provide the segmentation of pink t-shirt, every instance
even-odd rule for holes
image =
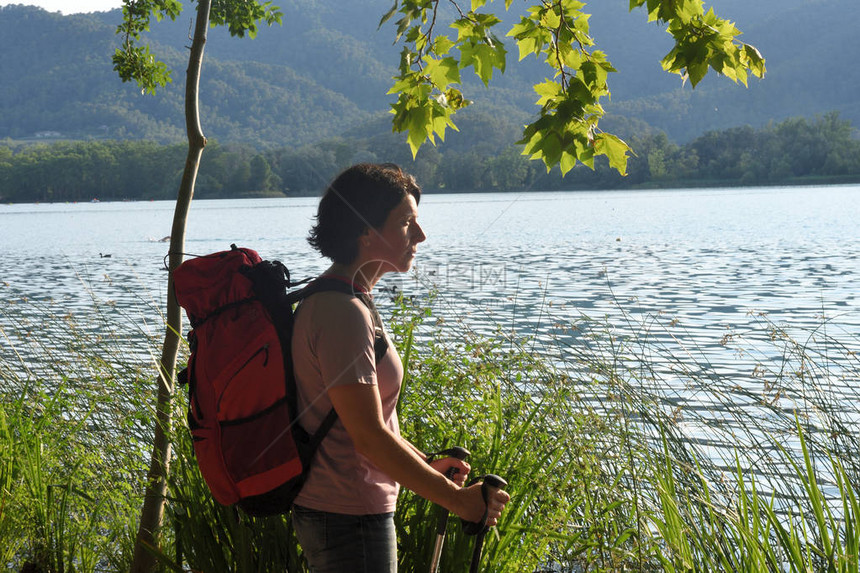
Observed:
[[[332,407],[326,391],[331,387],[346,384],[376,384],[380,394],[385,424],[399,436],[399,426],[396,409],[403,373],[402,363],[391,341],[385,355],[377,365],[374,353],[374,329],[370,311],[361,301],[350,295],[332,291],[325,291],[310,296],[299,305],[296,315],[292,345],[292,352],[298,392],[299,423],[310,433],[314,433]],[[355,515],[394,512],[399,486],[357,451],[341,421],[337,420],[321,444],[312,463],[308,478],[295,502],[301,506],[321,511]]]

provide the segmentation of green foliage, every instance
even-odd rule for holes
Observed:
[[[678,143],[687,143],[707,132],[748,124],[756,129],[795,116],[809,117],[835,110],[858,126],[858,108],[854,105],[860,72],[850,58],[860,50],[860,38],[844,15],[854,8],[853,0],[831,0],[810,6],[796,0],[717,4],[717,13],[738,21],[745,34],[737,38],[757,45],[768,57],[767,82],[751,81],[748,91],[711,73],[693,90],[681,88],[679,75],[661,73],[659,61],[672,47],[672,39],[658,24],[646,24],[645,7],[628,14],[626,1],[589,3],[591,33],[619,73],[610,73],[611,100],[601,100],[606,112],[599,127],[631,143],[631,135],[644,136],[651,128],[641,123],[639,130],[619,129],[619,119],[643,120]],[[348,3],[279,3],[285,14],[282,26],[261,27],[254,42],[230,37],[226,27],[210,28],[201,91],[207,137],[225,143],[244,143],[263,149],[316,143],[362,124],[370,112],[384,114],[393,99],[384,96],[397,69],[399,47],[392,50],[393,25],[376,32],[379,15],[393,3],[382,0],[358,0]],[[142,96],[136,86],[123,84],[106,63],[122,40],[114,34],[122,12],[64,15],[16,4],[0,7],[0,43],[5,56],[0,63],[0,107],[0,138],[33,139],[51,132],[62,133],[50,139],[149,139],[169,144],[184,139],[181,74],[191,11],[174,21],[165,17],[144,34],[144,43],[173,70],[175,80],[155,96]],[[463,113],[475,110],[499,115],[514,126],[505,144],[522,139],[522,127],[537,118],[533,85],[551,76],[540,59],[532,56],[517,64],[518,48],[503,33],[517,23],[515,3],[496,28],[509,53],[506,74],[495,73],[488,90],[469,69],[461,74],[467,98],[477,101],[453,118],[462,133],[449,133],[445,141],[474,133]],[[407,149],[403,135],[397,141]],[[385,130],[391,132],[390,115]]]
[[[269,25],[280,24],[283,16],[282,12],[270,2],[261,3],[254,1],[237,2],[233,0],[212,0],[212,7],[210,17],[211,26],[226,26],[232,36],[243,37],[247,34],[251,38],[256,37],[258,30],[258,22],[262,21]]]
[[[598,125],[605,112],[600,99],[610,96],[607,75],[615,70],[602,51],[594,49],[584,3],[574,0],[529,3],[520,19],[506,34],[517,42],[520,61],[530,55],[541,57],[553,76],[535,84],[540,112],[537,119],[525,127],[521,141],[524,155],[544,161],[548,170],[557,165],[564,176],[580,162],[594,169],[594,156],[606,156],[610,166],[625,176],[630,147],[619,137],[601,132]],[[501,21],[496,15],[480,11],[488,2],[474,0],[468,10],[455,3],[450,25],[457,33],[452,39],[437,30],[443,17],[438,3],[425,0],[398,0],[382,20],[382,24],[396,15],[396,39],[404,44],[398,76],[390,92],[399,96],[392,108],[394,131],[408,131],[407,139],[414,157],[425,140],[435,145],[436,136],[443,140],[447,127],[456,128],[452,116],[468,103],[461,90],[459,69],[472,68],[486,86],[492,78],[494,70],[505,71],[507,51],[493,30]],[[717,17],[712,10],[704,14],[701,0],[648,0],[649,20],[665,22],[676,46],[663,60],[665,70],[689,77],[693,87],[700,82],[709,68],[746,85],[748,72],[760,77],[764,74],[764,60],[754,47],[736,42],[737,30],[732,23]],[[630,0],[630,10],[644,4],[646,0]]]
[[[149,31],[153,15],[158,21],[167,16],[173,21],[181,14],[183,7],[181,0],[123,0],[123,19],[116,32],[124,38],[123,46],[115,51],[113,58],[114,69],[123,81],[136,81],[143,91],[154,94],[158,88],[166,86],[171,80],[168,65],[154,56],[148,45],[138,45],[142,38],[142,33]],[[269,25],[281,22],[282,14],[271,2],[224,0],[212,0],[209,18],[212,26],[226,26],[232,36],[243,37],[247,34],[252,38],[257,34],[259,21],[264,21]]]
[[[7,570],[68,571],[126,570],[141,494],[145,461],[143,453],[149,422],[148,372],[151,366],[131,352],[127,330],[108,320],[124,320],[116,310],[93,307],[82,323],[68,313],[58,314],[50,306],[21,298],[9,284],[5,284],[0,315],[0,336],[5,341],[0,360],[0,561]]]
[[[157,87],[163,86],[172,81],[166,64],[155,59],[148,46],[130,46],[123,50],[117,49],[112,59],[115,70],[124,81],[136,80],[144,93],[154,94]]]
[[[151,142],[130,142],[104,141],[100,142],[61,143],[24,147],[12,156],[7,163],[0,163],[0,194],[9,202],[30,202],[88,201],[92,199],[167,199],[174,196],[185,151],[181,145],[162,146]]]
[[[114,69],[123,81],[137,81],[142,91],[154,94],[157,88],[166,85],[171,79],[166,64],[155,59],[148,45],[138,46],[137,42],[141,41],[141,34],[149,30],[152,16],[159,20],[166,16],[173,20],[181,13],[182,3],[178,0],[129,0],[123,3],[123,20],[116,30],[124,39],[123,47],[115,51],[113,58]]]
[[[606,452],[614,450],[620,435],[581,403],[561,375],[531,353],[528,339],[512,342],[500,334],[481,337],[462,324],[454,326],[434,319],[431,306],[410,307],[402,298],[395,308],[391,331],[402,355],[408,356],[408,374],[401,397],[402,432],[426,452],[461,444],[473,453],[469,460],[476,476],[494,472],[506,478],[512,499],[497,529],[487,538],[483,557],[498,571],[535,571],[553,555],[563,555],[568,547],[580,545],[588,535],[614,539],[631,524],[630,499],[617,486],[618,469],[607,463]],[[400,569],[408,571],[426,571],[433,551],[436,507],[408,491],[399,504],[396,516],[400,546]],[[468,569],[473,539],[464,534],[454,518],[450,524],[441,562],[444,571],[463,571]],[[585,550],[583,559],[621,555],[623,540],[616,546]],[[574,524],[587,524],[588,534],[582,534]]]
[[[811,122],[798,118],[790,119],[757,131],[747,127],[707,133],[687,146],[698,158],[698,168],[695,173],[702,179],[732,179],[744,184],[760,184],[777,183],[795,178],[799,179],[826,176],[846,176],[857,173],[856,161],[860,158],[860,147],[852,135],[851,126],[839,118],[838,114],[830,113]]]
[[[626,174],[628,146],[620,138],[598,132],[598,123],[604,114],[600,99],[609,95],[607,80],[608,74],[615,71],[603,52],[587,50],[595,44],[589,34],[588,15],[581,11],[585,3],[569,0],[530,8],[530,14],[508,33],[520,42],[520,59],[530,54],[543,54],[545,63],[554,71],[554,79],[535,86],[541,111],[539,119],[526,127],[523,136],[524,154],[530,155],[532,159],[542,159],[548,170],[557,164],[564,175],[580,161],[593,169],[595,155],[606,155],[612,164],[622,175]]]
[[[477,334],[468,323],[444,321],[435,298],[394,304],[390,330],[407,367],[400,413],[403,433],[428,450],[460,443],[470,449],[474,474],[494,472],[507,478],[512,499],[498,527],[487,537],[484,556],[493,571],[527,572],[552,568],[597,571],[856,571],[860,549],[857,494],[860,448],[855,435],[857,390],[850,385],[860,372],[855,333],[814,327],[795,338],[762,316],[759,327],[725,336],[726,353],[745,355],[760,386],[751,388],[742,371],[728,379],[718,376],[695,344],[678,357],[664,345],[666,333],[685,343],[677,328],[656,318],[640,325],[627,315],[625,329],[641,329],[623,336],[610,325],[585,317],[571,322],[552,305],[541,312],[552,329],[518,337],[501,324],[496,332]],[[147,351],[158,344],[144,333],[126,331],[141,320],[99,301],[76,317],[56,314],[49,306],[24,300],[7,284],[2,303],[2,337],[8,343],[0,361],[0,557],[5,568],[19,570],[26,564],[68,571],[127,570],[142,486],[138,479],[146,465],[142,449],[153,415],[146,389]],[[251,519],[213,502],[194,462],[191,440],[179,412],[185,405],[177,399],[174,458],[165,539],[157,551],[164,570],[247,571],[301,571],[304,567],[287,518]],[[402,571],[425,570],[435,534],[435,507],[404,491],[396,511]],[[442,571],[462,571],[473,547],[452,518],[442,561]],[[684,431],[698,426],[709,436],[728,436],[738,448],[725,450],[726,460],[717,459]],[[677,408],[678,400],[692,395],[713,405],[707,409]],[[843,383],[844,400],[833,402],[833,378]],[[666,394],[670,380],[683,380],[681,394]],[[726,418],[711,417],[717,407]]]
[[[338,171],[357,161],[394,161],[406,166],[427,190],[462,191],[498,191],[596,189],[722,185],[769,185],[860,181],[860,142],[853,138],[853,126],[834,113],[810,120],[794,118],[757,130],[747,127],[711,132],[681,147],[670,141],[664,133],[631,136],[630,141],[637,154],[627,162],[627,177],[620,176],[610,157],[596,158],[593,170],[578,168],[563,179],[558,168],[549,172],[522,156],[519,149],[506,143],[513,130],[496,117],[466,112],[462,119],[469,128],[437,147],[422,149],[414,160],[402,146],[398,136],[388,133],[367,137],[368,131],[360,131],[359,137],[327,140],[313,145],[262,152],[249,146],[209,143],[198,178],[196,195],[203,198],[266,197],[318,194]],[[100,141],[0,148],[0,197],[9,202],[52,202],[63,201],[168,199],[174,197],[184,152],[182,145],[161,146],[151,142]],[[604,133],[595,145],[613,136]]]
[[[727,503],[716,501],[720,494],[714,486],[703,480],[691,487],[680,486],[677,476],[683,472],[671,455],[664,435],[664,454],[654,460],[662,514],[649,516],[665,543],[658,554],[663,567],[666,571],[817,571],[854,572],[858,571],[860,508],[857,501],[856,487],[842,463],[830,453],[825,454],[826,464],[817,465],[807,444],[806,432],[798,422],[795,432],[800,445],[800,454],[791,451],[775,436],[766,436],[766,443],[789,470],[783,476],[799,487],[784,499],[760,495],[756,474],[744,470],[740,457],[736,455],[734,479],[737,493]],[[821,479],[826,479],[836,491],[836,502],[823,491]]]
[[[739,81],[746,85],[749,72],[760,78],[765,74],[764,59],[755,47],[735,40],[741,33],[730,21],[717,17],[712,8],[705,14],[702,0],[661,1],[657,0],[630,0],[631,9],[647,4],[648,20],[668,23],[668,31],[675,41],[675,46],[662,61],[663,68],[672,73],[676,73],[689,80],[694,87],[703,79],[709,68],[735,81]]]

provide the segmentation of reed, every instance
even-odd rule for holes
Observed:
[[[429,452],[457,444],[469,448],[475,475],[494,472],[508,479],[512,500],[498,527],[486,538],[483,563],[485,571],[857,571],[860,529],[857,493],[860,465],[857,438],[858,334],[830,319],[802,328],[776,324],[764,315],[748,331],[720,331],[717,344],[700,344],[669,317],[598,319],[582,315],[573,320],[547,303],[538,326],[519,336],[511,324],[477,333],[467,321],[445,320],[433,297],[391,305],[391,333],[408,368],[399,411],[403,433]],[[144,304],[138,317],[97,299],[89,312],[58,314],[51,303],[5,297],[0,320],[0,557],[8,570],[38,567],[45,571],[127,571],[143,486],[151,427],[155,339],[141,324],[157,311]],[[198,473],[184,419],[185,396],[178,392],[175,402],[174,453],[163,545],[153,549],[163,570],[242,571],[305,570],[287,518],[254,519],[214,503]],[[404,491],[396,513],[402,571],[425,571],[433,548],[436,507]],[[441,571],[465,571],[473,544],[451,519]],[[716,352],[731,354],[739,366],[732,377],[721,372]]]
[[[397,341],[420,341],[410,349],[410,374],[403,389],[401,420],[403,432],[428,452],[459,444],[474,453],[469,461],[476,475],[495,473],[506,477],[513,499],[494,534],[484,544],[484,559],[490,570],[533,571],[552,560],[560,564],[572,554],[600,563],[610,571],[626,554],[625,543],[636,531],[631,501],[615,494],[626,460],[616,455],[618,432],[607,421],[584,408],[565,377],[532,351],[529,340],[512,341],[499,331],[497,336],[480,335],[458,324],[457,337],[443,332],[449,326],[436,323],[416,337],[414,315],[432,318],[429,308],[421,308],[408,320],[396,319],[392,333]],[[407,492],[396,512],[400,537],[408,545],[401,553],[401,569],[409,572],[427,569],[435,536],[432,506]],[[473,542],[453,524],[450,529],[441,563],[444,571],[467,570]]]
[[[282,516],[259,518],[249,516],[234,508],[224,507],[213,500],[196,465],[191,440],[187,429],[178,424],[174,437],[175,457],[169,481],[170,501],[168,505],[169,526],[172,530],[173,545],[157,552],[161,563],[172,570],[183,571],[178,564],[187,563],[196,571],[230,571],[240,573],[275,571],[300,571],[304,570],[289,519]]]
[[[103,308],[86,316],[82,322],[69,314],[58,314],[49,303],[8,297],[3,304],[0,327],[3,350],[0,360],[0,549],[5,568],[45,571],[93,571],[108,568],[123,569],[130,546],[129,532],[136,520],[147,430],[150,396],[149,365],[131,355],[133,350],[113,334],[123,316],[111,309],[109,321]]]
[[[584,374],[573,382],[584,388],[583,377],[600,379],[590,403],[607,416],[620,411],[632,445],[629,451],[639,474],[625,475],[646,523],[639,530],[653,536],[651,546],[661,571],[842,571],[858,562],[854,538],[858,517],[851,504],[857,484],[857,441],[850,428],[858,417],[856,381],[860,378],[856,351],[859,334],[837,326],[833,319],[803,328],[775,324],[765,315],[756,316],[756,324],[746,332],[725,332],[718,335],[719,344],[697,345],[673,319],[657,316],[638,321],[622,311],[623,320],[614,319],[612,325],[585,317],[566,328],[578,334],[574,345],[567,336],[554,338],[567,368]],[[719,364],[726,361],[718,352],[731,353],[737,372],[731,377],[720,374]]]

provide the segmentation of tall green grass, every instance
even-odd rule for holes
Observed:
[[[132,533],[135,529],[150,423],[152,386],[150,365],[127,344],[125,318],[121,313],[96,306],[87,317],[61,313],[46,303],[6,295],[0,313],[0,468],[0,556],[6,568],[40,571],[75,571],[120,570],[127,566]],[[139,352],[151,343],[140,332]]]
[[[775,324],[762,315],[749,330],[720,333],[721,345],[697,346],[677,322],[660,316],[641,320],[625,314],[620,322],[557,315],[547,306],[542,329],[518,335],[507,326],[480,335],[467,324],[435,315],[433,299],[394,305],[390,331],[408,368],[399,410],[403,434],[429,452],[458,444],[470,450],[474,474],[495,473],[507,478],[512,499],[498,527],[486,537],[482,563],[485,571],[857,571],[860,528],[857,497],[860,460],[857,441],[858,334],[827,320],[807,329]],[[0,329],[0,557],[5,568],[19,571],[27,565],[45,571],[127,571],[146,472],[153,415],[154,364],[147,351],[157,348],[160,331],[132,330],[144,321],[96,299],[91,311],[74,315],[58,312],[49,304],[4,297]],[[300,550],[286,518],[255,519],[214,503],[199,475],[184,419],[185,396],[176,393],[168,513],[157,554],[164,571],[304,571]],[[434,540],[437,507],[405,491],[396,510],[401,571],[427,571]],[[473,542],[451,518],[440,570],[455,572],[466,570]],[[737,375],[724,375],[716,351],[735,357]],[[157,316],[148,306],[140,313]]]
[[[599,381],[598,411],[621,413],[638,473],[626,476],[651,536],[659,569],[670,571],[850,571],[857,563],[855,535],[858,517],[852,502],[858,484],[856,426],[859,411],[857,397],[859,333],[836,327],[836,322],[822,317],[820,324],[802,328],[776,324],[762,313],[746,331],[723,331],[710,346],[698,345],[676,320],[657,316],[637,319],[625,313],[613,325],[585,318],[567,327],[578,333],[575,346],[565,337],[555,339],[564,366]],[[720,367],[732,361],[733,375],[720,374]]]
[[[415,334],[422,326],[402,307],[394,322],[395,339],[420,342],[412,345],[402,400],[401,425],[404,434],[428,451],[459,444],[473,452],[469,460],[476,475],[493,472],[506,478],[513,498],[499,525],[484,544],[484,561],[489,571],[533,571],[551,561],[562,564],[571,560],[597,563],[607,571],[628,558],[629,539],[636,535],[635,508],[631,498],[619,494],[619,481],[628,463],[617,447],[623,439],[623,429],[583,406],[570,380],[531,349],[530,340],[512,341],[500,332],[495,336],[479,335],[461,325],[453,337],[445,324],[432,323],[419,337]],[[422,571],[428,567],[433,544],[434,509],[425,501],[406,493],[397,512],[398,527],[407,549],[401,552],[401,570]],[[451,524],[441,563],[445,571],[467,571],[473,541]]]

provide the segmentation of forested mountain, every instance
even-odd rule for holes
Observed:
[[[660,69],[659,60],[670,48],[670,38],[660,26],[647,24],[644,10],[628,12],[626,0],[590,3],[592,34],[620,72],[609,78],[613,96],[605,126],[627,137],[650,131],[665,131],[671,141],[686,142],[710,130],[746,125],[757,127],[792,116],[811,117],[835,110],[856,126],[860,124],[860,70],[851,59],[860,53],[860,37],[854,29],[860,13],[858,0],[714,0],[717,13],[738,22],[746,41],[757,46],[767,58],[768,74],[764,81],[752,80],[748,90],[723,78],[709,77],[694,91]],[[390,23],[377,30],[380,15],[390,7],[392,0],[351,0],[345,3],[316,0],[283,0],[284,25],[262,29],[257,39],[231,39],[222,29],[211,29],[201,91],[204,131],[222,143],[246,143],[265,150],[312,143],[348,132],[374,136],[388,132],[386,92],[399,55]],[[177,22],[158,22],[148,37],[173,70],[174,83],[156,95],[143,95],[133,84],[122,84],[111,69],[110,56],[120,40],[114,34],[121,12],[67,16],[15,4],[0,9],[0,139],[123,138],[169,142],[183,139],[182,96],[190,9]],[[484,128],[516,137],[516,129],[533,111],[535,98],[530,85],[546,73],[534,62],[516,63],[517,49],[510,43],[508,71],[497,86],[488,90],[468,79],[467,95],[482,103],[459,121],[479,127],[450,136],[448,144],[468,147],[488,140]]]

